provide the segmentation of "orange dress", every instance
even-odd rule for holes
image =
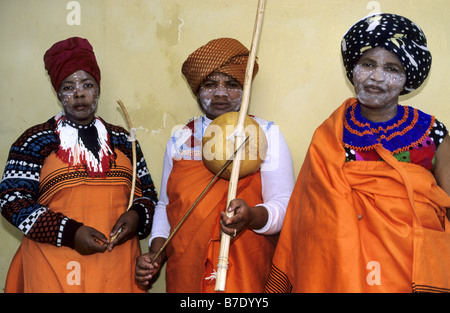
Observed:
[[[5,292],[144,292],[136,284],[134,278],[135,260],[140,254],[140,247],[137,237],[119,246],[114,247],[113,251],[88,255],[81,255],[75,250],[64,246],[59,247],[45,243],[36,242],[24,236],[21,244],[11,264],[6,283]],[[83,169],[77,170],[70,168],[53,153],[46,159],[42,169],[39,183],[40,195],[38,202],[77,221],[94,228],[108,236],[113,226],[119,217],[127,209],[130,190],[131,162],[122,152],[117,149],[116,167],[111,168],[111,172],[104,178],[90,178]],[[137,188],[135,192],[139,195],[142,191]],[[52,188],[45,188],[57,182]]]
[[[220,212],[225,209],[229,182],[219,178],[202,199],[182,226],[167,247],[166,286],[169,293],[189,293],[214,292],[215,281],[212,277],[217,265],[220,247]],[[231,240],[227,277],[226,292],[262,292],[267,278],[271,260],[276,244],[277,236],[270,236],[260,235],[247,229]],[[175,161],[169,178],[167,187],[169,198],[169,204],[166,209],[170,225],[176,225],[191,205],[213,177],[212,173],[203,165],[202,161],[184,160]],[[260,171],[243,178],[239,180],[237,192],[237,197],[245,200],[250,207],[262,203]]]
[[[357,100],[351,98],[339,108],[316,130],[297,180],[288,208],[266,287],[266,292],[410,292],[414,289],[450,291],[450,257],[439,257],[439,248],[423,248],[429,237],[423,237],[424,232],[441,241],[441,252],[450,252],[450,224],[445,216],[446,208],[450,207],[450,198],[437,184],[431,172],[418,165],[391,161],[388,151],[378,145],[377,150],[387,162],[358,161],[346,163],[342,135],[346,109]],[[431,269],[424,264],[427,258],[434,258],[435,264]],[[437,257],[431,255],[432,249]]]

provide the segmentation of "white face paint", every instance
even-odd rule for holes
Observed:
[[[86,125],[90,123],[94,117],[98,105],[98,101],[100,90],[99,86],[94,77],[90,74],[80,69],[63,80],[58,90],[58,96],[63,106],[67,118],[72,121],[79,124]]]
[[[399,96],[403,90],[406,82],[406,75],[402,64],[396,55],[383,48],[377,47],[366,52],[361,58],[353,71],[353,81],[356,95],[361,105],[361,113],[368,119],[376,122],[389,120],[396,115]]]
[[[200,86],[197,96],[199,102],[207,117],[213,119],[225,113],[239,111],[241,104],[243,90],[241,84],[232,77],[222,73],[217,73],[215,72],[207,77]]]

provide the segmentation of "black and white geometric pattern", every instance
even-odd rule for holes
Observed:
[[[144,158],[143,158],[137,162],[137,177],[141,178],[142,177],[150,174],[148,168],[146,166],[142,166],[141,163],[145,162]]]
[[[60,150],[60,137],[56,131],[57,125],[55,116],[44,123],[33,126],[26,130],[11,146],[2,179],[0,183],[0,212],[6,220],[19,229],[29,238],[38,242],[48,243],[59,246],[63,244],[62,239],[67,238],[75,234],[66,234],[70,227],[66,227],[70,218],[61,213],[45,207],[38,202],[43,193],[48,191],[44,187],[49,186],[53,189],[54,185],[41,185],[40,182],[42,166],[49,155]],[[140,147],[137,142],[136,149],[138,162],[137,169],[139,173],[139,187],[145,197],[136,201],[146,209],[145,214],[140,213],[140,216],[145,216],[145,230],[138,230],[146,236],[150,233],[154,208],[157,201],[157,194]],[[131,143],[127,141],[127,131],[121,127],[108,124],[102,120],[108,131],[108,136],[113,143],[112,151],[120,151],[132,160]],[[108,165],[115,168],[117,165],[112,162]],[[85,169],[80,169],[80,172],[86,173]]]
[[[62,237],[64,229],[65,226],[68,220],[68,219],[66,216],[61,222],[58,232],[57,236],[56,245],[57,247],[61,247],[62,245]]]
[[[40,137],[45,137],[45,135],[52,135],[53,133],[53,131],[51,130],[43,130],[31,135],[24,143],[22,147],[21,146],[21,150],[25,150],[29,144],[37,139],[42,138]]]
[[[33,226],[34,224],[41,214],[45,213],[48,209],[44,207],[40,207],[40,208],[36,210],[27,217],[22,223],[18,225],[18,228],[26,235],[27,235],[29,231]]]
[[[3,179],[31,179],[29,180],[39,181],[40,175],[39,171],[28,171],[14,170],[5,171],[5,172],[3,176]]]

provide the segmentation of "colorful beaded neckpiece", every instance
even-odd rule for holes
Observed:
[[[108,132],[105,126],[99,118],[95,117],[90,125],[79,125],[68,120],[65,115],[59,114],[55,117],[56,123],[56,133],[59,137],[59,148],[56,154],[62,161],[77,170],[84,167],[87,173],[92,177],[106,177],[106,173],[111,171],[109,165],[114,159],[114,154],[111,148],[110,140]]]
[[[392,119],[386,122],[372,122],[362,116],[359,103],[355,103],[346,110],[346,118],[344,124],[344,132],[343,136],[344,146],[352,149],[356,151],[368,151],[373,149],[377,144],[382,144],[384,148],[395,154],[407,151],[424,140],[428,135],[435,123],[435,117],[411,107],[398,105],[397,115]]]

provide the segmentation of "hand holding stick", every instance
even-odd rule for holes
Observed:
[[[265,0],[259,0],[257,14],[254,29],[251,49],[247,65],[243,89],[242,101],[236,128],[238,134],[243,134],[245,119],[248,113],[249,100],[250,96],[253,72],[256,56],[256,51],[258,46],[262,23],[265,4]],[[225,291],[227,268],[228,270],[228,257],[231,237],[222,232],[219,259],[217,267],[217,278],[215,288],[216,291]],[[227,206],[228,208],[230,201],[236,198],[237,188],[239,177],[241,154],[239,153],[236,157],[232,169],[229,186],[227,201]],[[243,140],[243,135],[236,135],[235,147],[240,145]],[[235,212],[227,212],[228,217],[232,217]]]
[[[151,265],[156,261],[167,245],[171,240],[185,221],[189,215],[198,203],[210,188],[216,180],[229,165],[235,160],[237,155],[239,154],[238,151],[245,146],[246,142],[250,139],[248,136],[244,141],[236,150],[233,154],[231,158],[224,164],[218,172],[211,180],[205,188],[191,206],[182,218],[175,227],[167,239],[154,257],[151,261]]]
[[[137,171],[136,166],[136,149],[135,128],[134,129],[130,118],[123,102],[119,99],[117,102],[122,110],[125,116],[129,129],[130,135],[128,140],[131,141],[132,145],[132,180],[132,184],[131,188],[129,201],[128,205],[127,210],[128,211],[132,205],[134,197],[134,191],[135,191]],[[115,235],[111,237],[111,243],[115,240],[122,230],[122,228],[120,228]]]

